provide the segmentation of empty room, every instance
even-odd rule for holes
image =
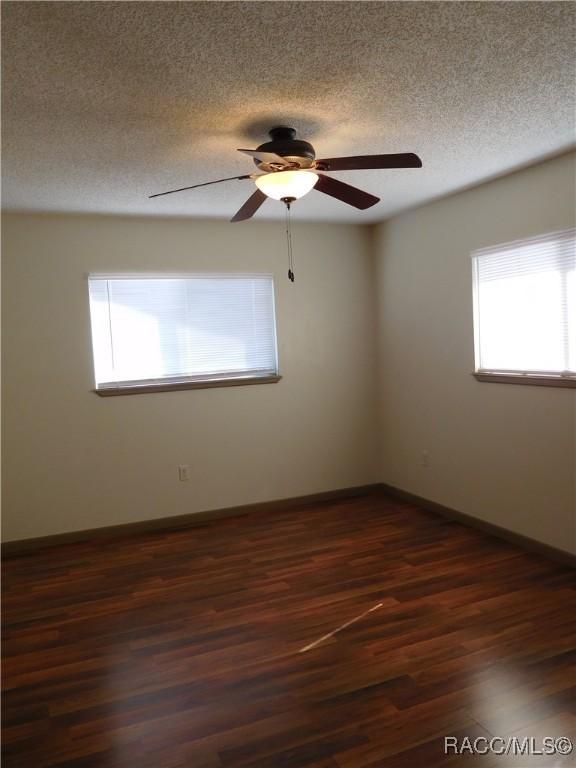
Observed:
[[[569,768],[576,757],[576,2],[33,1],[3,0],[2,36],[2,759],[7,768]]]

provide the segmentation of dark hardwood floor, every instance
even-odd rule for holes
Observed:
[[[374,495],[271,514],[262,512],[176,532],[68,545],[4,561],[3,763],[5,767],[132,768],[427,768],[464,765],[549,768],[574,765],[574,756],[499,757],[443,754],[444,737],[575,736],[576,595],[574,574],[567,567],[409,505]],[[358,620],[308,650],[300,650],[359,616]]]

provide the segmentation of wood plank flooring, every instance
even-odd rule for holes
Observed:
[[[576,597],[574,572],[549,560],[404,503],[373,495],[275,513],[257,513],[176,532],[70,545],[4,561],[3,765],[7,768],[302,768],[430,768],[459,766],[545,768],[573,765],[574,757],[443,755],[444,737],[575,736]],[[378,604],[382,605],[306,652],[300,650]]]

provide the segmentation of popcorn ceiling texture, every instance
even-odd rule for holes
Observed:
[[[294,207],[298,218],[370,222],[569,147],[574,140],[576,63],[574,53],[575,5],[561,2],[3,2],[3,203],[5,209],[126,213],[230,218],[254,189],[251,181],[233,182],[149,201],[150,193],[254,171],[250,159],[234,151],[238,147],[253,147],[267,139],[266,130],[277,124],[290,124],[315,145],[318,156],[414,151],[423,158],[424,169],[334,173],[337,177],[382,197],[382,203],[363,213],[313,191]],[[268,200],[256,218],[275,218],[284,214],[281,204]]]

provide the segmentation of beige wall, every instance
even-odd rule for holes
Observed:
[[[4,539],[11,540],[225,507],[371,483],[379,480],[560,548],[575,549],[576,391],[483,383],[474,381],[470,252],[476,248],[574,225],[574,156],[564,156],[407,213],[373,229],[342,225],[295,224],[296,284],[287,282],[284,234],[281,224],[254,222],[232,225],[222,222],[87,216],[6,215],[3,229]],[[276,281],[280,364],[284,378],[279,384],[106,398],[93,395],[86,275],[89,271],[273,271]],[[185,484],[177,480],[177,464],[190,464],[191,480]],[[430,453],[430,467],[419,465],[423,450]]]
[[[377,397],[375,355],[376,320],[372,262],[367,243],[367,231],[355,226],[294,224],[295,285],[288,283],[284,233],[281,223],[246,223],[79,216],[6,215],[3,223],[3,256],[4,540],[13,540],[288,497],[365,484],[378,481],[375,417]],[[257,271],[275,274],[280,366],[284,378],[278,384],[105,398],[93,394],[86,274],[92,271],[132,271]],[[190,464],[191,481],[178,482],[177,464]]]
[[[574,155],[566,155],[401,215],[378,227],[375,233],[379,303],[380,355],[381,481],[562,549],[575,551],[576,484],[576,391],[564,389],[480,383],[473,378],[473,344],[470,252],[476,248],[574,226],[575,198]],[[430,451],[430,467],[419,466],[422,450]]]

